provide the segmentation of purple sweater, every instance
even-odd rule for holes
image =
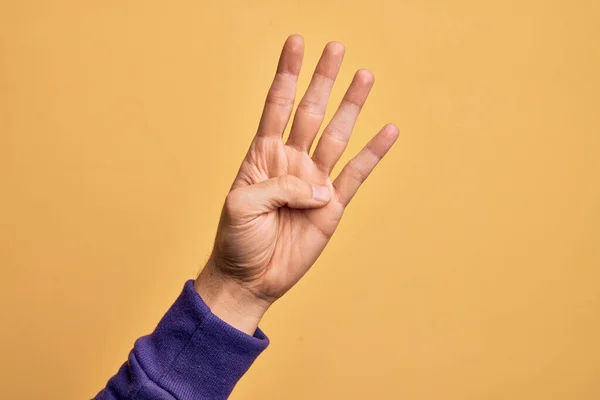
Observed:
[[[182,292],[170,309],[166,313],[152,334],[140,338],[136,341],[127,361],[109,381],[107,386],[94,398],[100,400],[133,399],[148,400],[226,399],[238,381],[268,344],[268,339],[260,329],[250,336],[232,327],[214,315],[198,294],[191,280],[186,283]]]

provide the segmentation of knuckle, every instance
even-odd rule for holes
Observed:
[[[278,91],[274,91],[269,93],[266,100],[266,104],[275,106],[280,107],[293,107],[294,101],[294,99],[290,97],[276,92]]]
[[[349,176],[354,180],[361,182],[365,180],[368,173],[355,162],[349,162],[347,165]]]
[[[304,99],[298,106],[299,110],[309,115],[314,116],[321,118],[325,116],[325,107],[318,102],[311,100]]]
[[[339,130],[329,126],[324,130],[323,134],[328,137],[335,140],[335,141],[340,142],[345,144],[347,141],[347,135],[346,135]]]
[[[235,189],[227,194],[224,205],[224,210],[226,214],[231,215],[236,215],[239,210],[241,205],[245,202],[244,198],[244,194],[239,189]]]
[[[290,186],[289,177],[286,175],[282,175],[277,178],[277,183],[280,188],[285,192],[288,192],[290,188]]]
[[[295,177],[288,175],[283,175],[278,178],[280,183],[279,183],[281,188],[285,195],[288,200],[296,197],[298,192],[298,186]]]

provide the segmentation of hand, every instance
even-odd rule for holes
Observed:
[[[393,124],[386,125],[344,168],[332,184],[330,174],[346,147],[354,124],[374,82],[373,74],[367,70],[357,71],[338,109],[323,133],[312,155],[310,149],[322,123],[329,96],[343,59],[344,49],[342,43],[329,42],[323,52],[309,86],[296,111],[288,140],[284,144],[282,137],[293,108],[297,81],[303,57],[303,38],[292,34],[285,43],[279,61],[275,78],[269,91],[257,133],[235,179],[224,205],[212,254],[208,263],[196,281],[196,288],[215,314],[237,328],[251,334],[269,305],[291,288],[309,269],[321,253],[336,229],[346,207],[360,186],[398,137],[398,130]]]

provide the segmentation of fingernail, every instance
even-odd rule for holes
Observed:
[[[313,191],[313,199],[320,202],[326,202],[330,199],[331,195],[329,188],[327,187],[315,185],[314,184],[312,185]]]

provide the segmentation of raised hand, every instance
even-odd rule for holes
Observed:
[[[284,144],[282,136],[290,118],[295,99],[296,85],[301,66],[304,46],[302,36],[292,35],[286,40],[279,61],[275,78],[269,91],[257,133],[242,164],[225,202],[212,255],[208,263],[196,281],[196,288],[214,313],[237,328],[251,334],[269,305],[293,286],[309,269],[321,253],[336,229],[346,207],[360,186],[398,137],[398,129],[390,124],[383,127],[359,153],[347,164],[332,183],[329,175],[345,149],[355,122],[374,82],[373,74],[367,70],[357,71],[341,103],[332,119],[325,128],[311,157],[310,150],[322,124],[329,96],[343,59],[344,49],[342,44],[333,41],[327,44],[318,63],[309,86],[296,111],[288,140]]]

